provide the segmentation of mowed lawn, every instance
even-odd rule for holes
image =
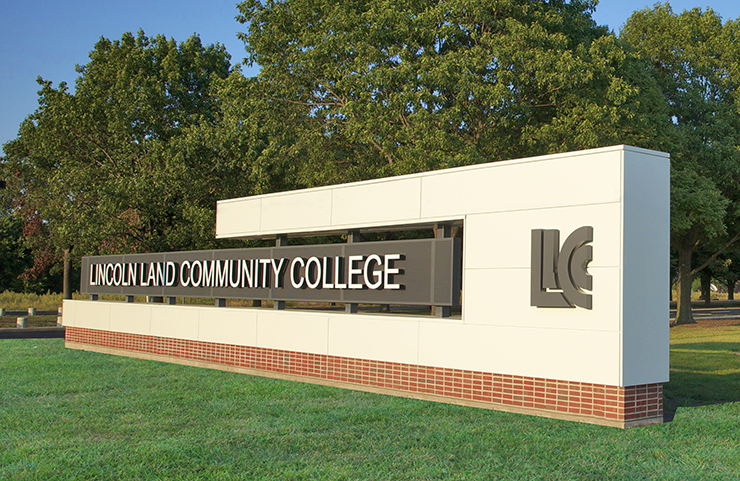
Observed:
[[[740,480],[740,321],[672,328],[671,382],[665,386],[666,404],[676,413],[671,423],[625,430],[366,393],[65,349],[62,340],[0,340],[0,480],[21,480],[288,479],[485,479],[583,479]]]

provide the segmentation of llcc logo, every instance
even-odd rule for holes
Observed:
[[[562,307],[571,308],[577,306],[587,309],[592,309],[592,295],[583,291],[592,291],[592,276],[587,273],[587,265],[592,259],[592,246],[586,244],[593,241],[593,227],[583,226],[570,233],[560,249],[559,229],[532,229],[531,274],[531,305],[537,307]]]

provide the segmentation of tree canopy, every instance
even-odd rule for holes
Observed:
[[[60,254],[78,256],[93,253],[158,251],[202,247],[213,242],[214,206],[220,184],[231,182],[230,176],[214,167],[193,137],[198,126],[215,122],[217,103],[211,95],[211,86],[215,79],[226,78],[231,70],[229,54],[219,45],[203,46],[196,35],[181,43],[161,36],[149,38],[141,31],[135,36],[129,33],[114,42],[102,37],[90,54],[90,62],[76,68],[79,74],[73,94],[63,82],[55,89],[49,81],[40,79],[39,108],[22,123],[17,139],[5,144],[4,168],[10,175],[9,188],[13,188],[24,206],[28,219],[40,214],[48,230],[50,242]]]
[[[740,174],[737,22],[724,22],[710,9],[675,14],[667,4],[634,13],[618,37],[592,21],[595,0],[338,0],[247,0],[237,5],[247,59],[262,66],[259,76],[246,79],[220,44],[204,46],[196,35],[180,43],[166,37],[127,33],[119,40],[99,39],[72,90],[39,78],[39,108],[21,124],[18,137],[5,145],[0,169],[14,203],[0,218],[16,236],[21,223],[25,242],[4,242],[9,253],[21,245],[35,254],[34,270],[41,272],[64,257],[69,263],[86,254],[166,251],[214,246],[215,200],[228,198],[624,143],[672,153],[671,243],[679,259],[679,290],[683,293],[694,275],[740,235]],[[702,265],[691,264],[699,251]]]
[[[701,246],[716,251],[738,239],[740,216],[740,90],[740,49],[737,42],[740,32],[737,21],[724,21],[711,9],[703,10],[696,8],[677,15],[667,3],[636,12],[628,19],[621,35],[634,49],[639,58],[647,60],[667,105],[666,111],[671,143],[665,150],[671,153],[671,242],[679,257],[677,287],[679,294],[677,322],[692,323],[690,300],[692,278],[715,257],[710,255],[702,266],[693,266],[692,256]],[[707,241],[720,242],[712,247]]]
[[[240,20],[248,29],[242,34],[249,60],[263,66],[259,78],[266,99],[276,112],[294,111],[289,127],[294,135],[269,137],[264,156],[291,158],[306,167],[301,175],[308,185],[386,176],[468,164],[623,143],[644,144],[655,129],[640,98],[640,82],[651,80],[641,76],[615,38],[591,20],[594,1],[453,0],[448,2],[392,0],[387,2],[293,0],[264,2],[251,0],[239,4]]]

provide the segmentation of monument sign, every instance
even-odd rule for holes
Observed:
[[[81,292],[90,294],[91,300],[64,301],[63,319],[68,347],[431,400],[622,427],[662,422],[662,384],[668,380],[669,155],[625,145],[584,151],[470,166],[369,181],[219,201],[215,236],[222,239],[273,239],[275,247],[94,257],[83,259]],[[426,229],[434,238],[362,242],[381,233]],[[225,307],[228,297],[270,301],[269,307]],[[347,243],[308,245],[302,238],[342,234]],[[213,297],[212,306],[181,304],[182,297]],[[125,301],[100,300],[105,294],[120,294]],[[133,302],[136,296],[147,296],[151,302]]]

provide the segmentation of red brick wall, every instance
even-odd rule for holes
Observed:
[[[252,369],[268,373],[280,373],[345,384],[350,388],[359,385],[421,395],[448,398],[452,401],[466,401],[496,409],[508,408],[530,412],[534,410],[545,416],[575,418],[590,422],[620,425],[640,424],[660,421],[663,412],[662,397],[662,383],[623,387],[481,372],[305,353],[255,347],[222,344],[71,327],[66,327],[66,341],[81,344]]]

